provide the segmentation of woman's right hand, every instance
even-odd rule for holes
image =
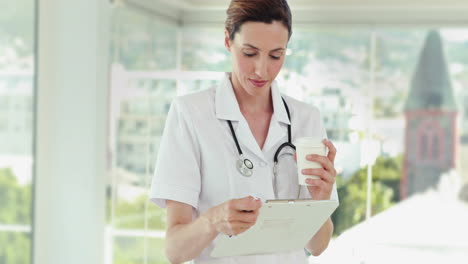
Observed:
[[[206,216],[208,217],[211,226],[216,232],[228,235],[237,235],[244,232],[254,225],[256,222],[262,203],[260,199],[256,199],[251,196],[230,200],[224,203],[209,209]]]

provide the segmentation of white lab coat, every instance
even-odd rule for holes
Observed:
[[[228,200],[252,195],[259,197],[263,200],[278,198],[296,198],[299,192],[296,164],[291,155],[284,155],[279,159],[278,178],[273,177],[273,159],[275,152],[282,143],[287,142],[287,126],[290,122],[275,81],[272,86],[273,113],[267,137],[263,149],[260,148],[251,132],[247,122],[241,113],[227,73],[217,87],[177,98],[173,102],[169,112],[162,138],[150,193],[150,200],[164,209],[166,199],[178,201],[191,205],[194,209],[194,218],[211,208]],[[292,127],[292,141],[303,136],[311,136],[326,137],[326,132],[318,110],[314,107],[296,100],[287,96],[283,96],[290,110]],[[306,257],[303,248],[293,252],[261,255],[218,258],[212,258],[210,254],[216,240],[195,259],[193,263],[224,263],[228,264],[239,263],[267,263],[271,264],[298,263],[306,263]],[[250,159],[254,165],[254,171],[251,177],[242,176],[238,171],[236,165],[239,155],[227,121],[231,120],[245,158]],[[300,198],[311,198],[307,190],[303,185],[300,191]],[[332,195],[332,199],[338,200],[335,186]],[[293,152],[286,147],[283,152]],[[276,181],[277,195],[273,186]]]

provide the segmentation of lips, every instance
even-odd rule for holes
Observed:
[[[261,87],[265,85],[268,81],[264,81],[258,80],[249,79],[249,80],[253,85],[257,87]]]

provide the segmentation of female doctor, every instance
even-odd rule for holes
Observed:
[[[225,32],[225,47],[232,55],[232,73],[227,73],[216,87],[200,92],[176,98],[173,102],[168,115],[161,143],[149,198],[159,206],[167,208],[166,254],[171,263],[179,263],[191,260],[196,263],[307,263],[303,249],[285,253],[217,258],[210,257],[217,235],[236,235],[246,231],[255,224],[263,200],[283,198],[310,198],[318,200],[337,199],[335,183],[336,172],[333,164],[337,150],[326,138],[326,133],[318,110],[314,107],[280,94],[275,80],[285,60],[286,49],[291,33],[291,13],[286,0],[232,0],[228,9]],[[309,179],[306,186],[298,186],[297,169],[293,149],[290,145],[297,137],[311,136],[324,138],[324,143],[328,148],[328,156],[307,155],[307,159],[321,164],[324,169],[304,169],[303,174],[318,175],[320,179]],[[319,255],[326,249],[333,231],[333,223],[329,219],[304,247],[313,255]]]

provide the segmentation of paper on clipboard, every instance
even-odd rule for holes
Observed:
[[[222,234],[214,241],[215,246],[211,254],[212,257],[220,257],[284,252],[303,248],[306,244],[325,222],[338,206],[338,201],[328,200],[324,201],[304,200],[271,200],[264,203],[260,211],[256,224],[247,231],[236,236],[230,237]]]

